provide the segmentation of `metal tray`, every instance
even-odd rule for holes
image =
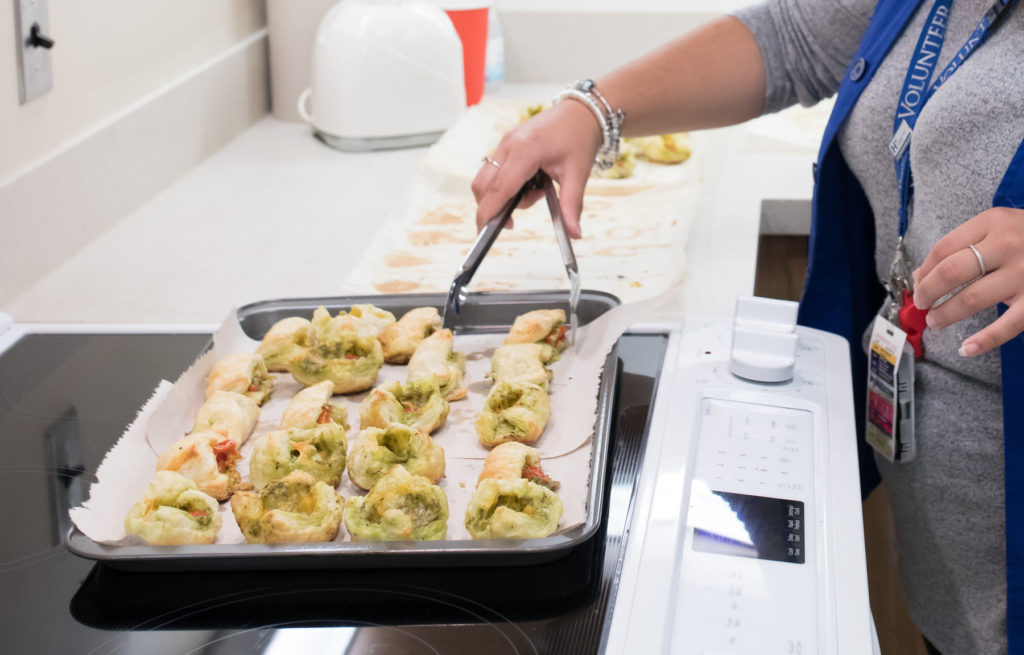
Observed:
[[[586,519],[583,523],[543,538],[512,540],[487,539],[475,540],[362,542],[339,542],[266,545],[258,544],[163,546],[108,546],[92,541],[73,526],[67,536],[67,547],[77,555],[122,569],[155,571],[198,570],[389,568],[457,566],[520,566],[551,561],[564,556],[593,537],[600,524],[612,424],[615,383],[618,377],[618,356],[614,347],[606,360],[598,395],[593,452],[588,483]],[[246,334],[257,340],[279,319],[294,315],[309,315],[320,304],[335,312],[358,303],[372,303],[399,316],[413,308],[423,306],[443,307],[445,294],[409,294],[268,300],[238,308],[237,316]],[[470,294],[457,323],[457,333],[507,332],[516,316],[532,309],[567,308],[567,294],[563,291],[536,292],[483,292]],[[603,292],[583,290],[578,308],[580,324],[584,325],[621,303],[616,297]]]

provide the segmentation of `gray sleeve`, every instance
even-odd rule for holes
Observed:
[[[750,29],[762,53],[766,71],[766,93],[763,113],[778,111],[797,102],[809,106],[835,93],[865,31],[877,0],[767,0],[760,4],[738,10],[734,15]]]

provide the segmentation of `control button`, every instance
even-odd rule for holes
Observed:
[[[857,82],[863,77],[867,69],[867,61],[863,58],[859,58],[854,63],[849,74],[851,81]]]
[[[737,300],[733,326],[732,342],[729,365],[729,371],[738,377],[755,382],[782,382],[790,380],[794,374],[799,337],[795,333],[796,320],[798,304],[794,302],[752,297],[742,297]]]

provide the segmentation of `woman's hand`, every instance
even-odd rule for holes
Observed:
[[[588,107],[572,99],[565,99],[538,114],[505,135],[494,152],[489,155],[490,161],[485,161],[472,183],[472,189],[478,203],[477,224],[479,230],[499,211],[538,170],[543,170],[558,184],[561,209],[571,237],[581,238],[580,219],[584,191],[596,154],[602,143],[601,129],[594,115]],[[536,189],[528,193],[519,206],[530,206],[545,194],[542,190]]]
[[[928,327],[941,329],[1001,302],[1009,306],[1009,310],[988,326],[964,340],[959,353],[964,356],[974,356],[996,348],[1024,331],[1024,209],[994,207],[972,218],[945,236],[935,245],[922,264],[913,274],[915,284],[914,303],[917,307],[930,310],[927,317]],[[936,302],[962,285],[966,286],[939,306],[931,307]],[[984,270],[972,248],[972,244],[984,262]]]

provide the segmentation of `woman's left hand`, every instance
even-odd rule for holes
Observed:
[[[974,356],[996,348],[1024,331],[1024,209],[994,207],[972,218],[945,236],[935,245],[919,268],[913,274],[915,284],[914,303],[918,308],[929,309],[927,324],[934,329],[941,329],[1001,302],[1009,306],[1009,310],[988,326],[965,339],[959,351],[962,356]],[[937,301],[963,285],[967,285],[939,306],[931,307]],[[980,262],[972,248],[972,244],[984,263]]]

